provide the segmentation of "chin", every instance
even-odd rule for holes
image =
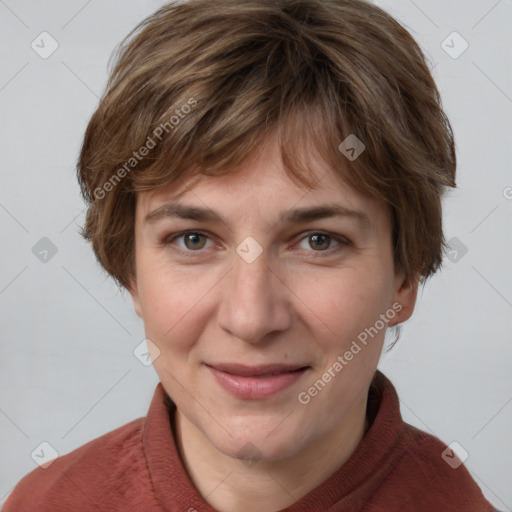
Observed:
[[[226,429],[232,433],[232,437],[222,431],[221,438],[209,438],[213,445],[224,455],[244,461],[249,465],[255,464],[258,460],[272,462],[286,459],[294,455],[304,448],[303,443],[298,441],[303,438],[303,434],[289,428],[276,430],[276,426],[281,420],[277,421],[246,424],[238,423],[236,428]],[[238,432],[237,436],[232,432]]]

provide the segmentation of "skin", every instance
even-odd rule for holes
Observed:
[[[153,364],[167,393],[177,405],[176,421],[178,449],[191,480],[209,504],[221,512],[279,510],[290,505],[323,482],[343,464],[356,449],[368,427],[366,417],[367,393],[383,347],[385,328],[380,332],[306,405],[299,403],[298,394],[309,389],[366,328],[374,325],[380,316],[399,302],[401,310],[386,326],[403,322],[411,316],[416,299],[418,281],[410,282],[395,272],[392,253],[390,212],[384,204],[353,190],[315,159],[321,178],[314,188],[305,190],[287,176],[282,165],[277,144],[273,142],[228,176],[196,176],[137,196],[135,230],[136,274],[130,289],[136,311],[144,323],[146,335],[155,345]],[[251,365],[270,363],[301,363],[311,366],[296,383],[271,397],[257,400],[235,398],[220,386],[205,363],[233,362]],[[370,222],[365,226],[352,217],[335,217],[289,225],[280,220],[284,211],[332,202],[365,213]],[[167,217],[150,224],[144,217],[169,200],[218,211],[227,222],[198,221]],[[236,253],[236,249],[248,235],[255,239],[264,252],[250,264]],[[247,464],[238,452],[249,443],[255,452],[256,464]],[[205,236],[174,239],[170,238],[184,231],[200,230]],[[336,237],[348,239],[349,245],[341,244]],[[319,232],[332,237],[314,239]]]

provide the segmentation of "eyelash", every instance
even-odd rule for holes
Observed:
[[[332,249],[328,249],[317,251],[312,250],[306,252],[321,253],[313,257],[321,257],[326,254],[326,255],[331,256],[352,245],[352,244],[347,238],[329,233],[320,231],[311,231],[299,239],[298,243],[307,238],[314,235],[322,235],[328,237],[332,240],[335,240],[339,245]],[[171,245],[174,241],[187,235],[193,234],[202,235],[211,240],[211,239],[208,233],[199,230],[188,230],[190,231],[185,231],[171,235],[163,239],[162,243],[164,247]],[[198,256],[203,252],[201,248],[196,251],[190,250],[186,250],[176,247],[175,246],[172,250],[183,256],[192,258]],[[197,252],[197,256],[193,254]]]

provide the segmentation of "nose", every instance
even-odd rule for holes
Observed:
[[[233,268],[226,278],[226,282],[218,311],[219,326],[234,337],[251,344],[260,344],[270,341],[275,333],[289,328],[292,320],[290,297],[291,291],[287,287],[282,276],[270,267],[265,251],[256,259],[250,263],[235,253]]]

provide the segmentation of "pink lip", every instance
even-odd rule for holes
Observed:
[[[269,397],[290,386],[299,380],[309,367],[305,365],[293,365],[273,364],[258,366],[247,366],[238,364],[224,363],[207,365],[221,386],[226,390],[236,397],[242,399],[261,399]]]

